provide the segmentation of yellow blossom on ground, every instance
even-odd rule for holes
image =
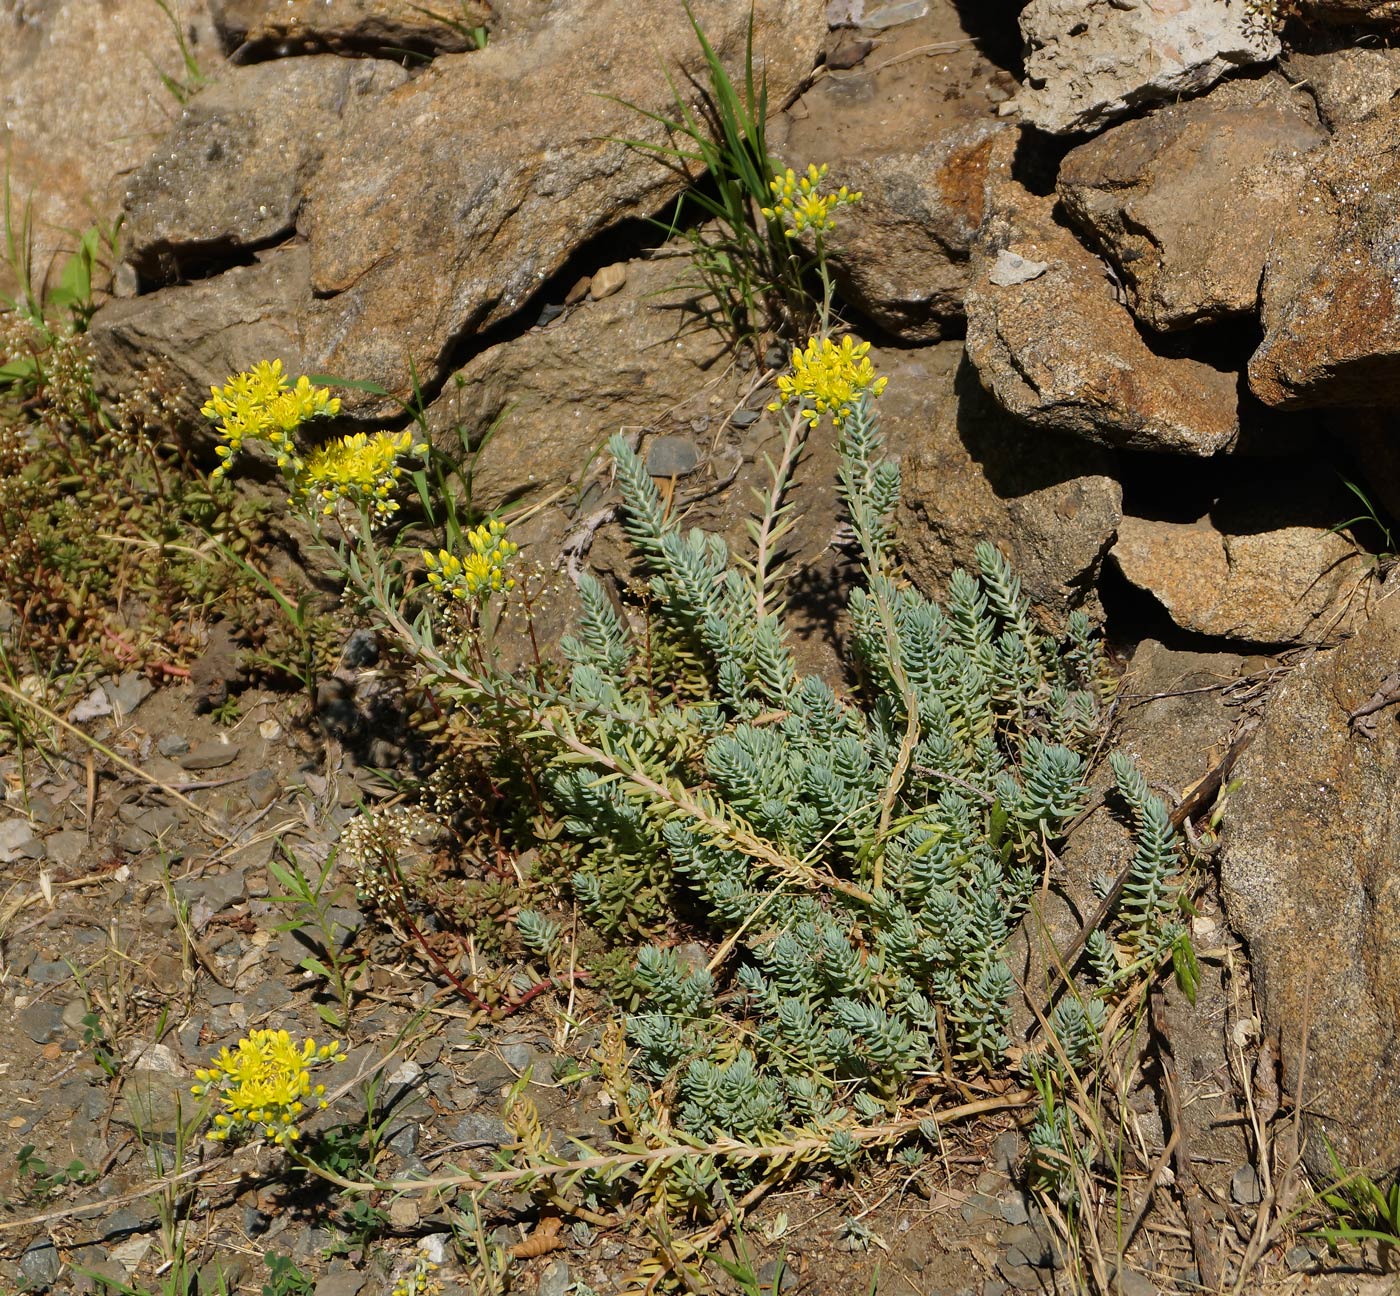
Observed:
[[[810,230],[819,237],[836,228],[830,214],[837,208],[859,202],[863,196],[860,192],[853,192],[843,185],[835,193],[821,194],[820,188],[827,175],[828,166],[811,164],[804,175],[799,176],[790,168],[769,183],[774,200],[773,205],[761,209],[763,216],[770,221],[776,221],[784,225],[786,237],[795,237],[805,230]]]
[[[438,593],[458,599],[482,600],[492,592],[508,591],[514,588],[515,580],[505,575],[505,566],[518,551],[518,546],[505,538],[505,525],[493,519],[467,533],[465,537],[469,552],[461,557],[444,549],[436,552],[423,551],[429,582]]]
[[[297,480],[298,487],[324,514],[331,514],[341,501],[366,508],[374,520],[384,520],[398,510],[399,505],[391,496],[405,472],[398,462],[400,454],[427,454],[427,445],[414,445],[411,433],[395,434],[380,432],[370,436],[362,432],[346,436],[313,450]]]
[[[252,369],[232,376],[223,387],[211,387],[211,399],[200,409],[203,415],[216,423],[225,443],[215,449],[221,461],[212,473],[215,480],[226,474],[231,463],[248,440],[263,440],[272,448],[279,470],[292,477],[305,467],[294,442],[294,430],[311,417],[336,415],[342,403],[325,388],[316,387],[304,375],[291,384],[280,360],[258,362]]]
[[[425,1255],[420,1253],[416,1258],[411,1269],[399,1278],[392,1289],[391,1296],[435,1296],[443,1290],[441,1281],[434,1276],[438,1266]]]
[[[319,1046],[309,1037],[298,1047],[286,1030],[255,1029],[232,1050],[225,1046],[209,1067],[196,1071],[195,1097],[212,1097],[219,1105],[209,1137],[219,1141],[249,1130],[278,1145],[289,1146],[300,1136],[299,1121],[308,1108],[326,1108],[325,1085],[312,1083],[311,1071],[344,1060],[343,1048],[338,1042]]]
[[[792,374],[777,378],[781,398],[767,407],[774,411],[795,401],[802,405],[802,416],[814,427],[823,414],[829,414],[838,429],[864,394],[874,398],[882,393],[888,381],[886,377],[877,377],[868,355],[869,342],[857,343],[847,334],[838,344],[825,336],[810,338],[805,348],[795,349],[792,356]]]

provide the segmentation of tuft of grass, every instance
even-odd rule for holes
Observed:
[[[713,300],[718,318],[736,349],[748,346],[759,354],[761,336],[771,322],[799,333],[811,324],[817,312],[806,284],[806,268],[778,220],[764,217],[763,208],[772,202],[776,165],[768,150],[766,128],[769,105],[766,78],[755,74],[753,14],[749,21],[743,73],[737,86],[687,3],[684,7],[703,54],[707,84],[687,73],[686,80],[698,103],[694,109],[668,72],[676,115],[655,112],[608,95],[663,128],[668,143],[626,136],[618,141],[656,158],[683,179],[685,186],[669,221],[661,224],[669,237],[681,232],[689,244],[699,290]]]

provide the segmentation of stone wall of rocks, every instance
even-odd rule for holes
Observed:
[[[1136,589],[1178,646],[1249,651],[1347,645],[1316,656],[1274,700],[1231,805],[1224,877],[1233,920],[1257,963],[1265,1015],[1282,1033],[1290,1085],[1304,1070],[1333,1143],[1400,1165],[1393,1096],[1371,1104],[1400,1024],[1400,934],[1390,915],[1396,884],[1396,707],[1354,719],[1395,668],[1394,585],[1337,525],[1356,510],[1337,475],[1349,475],[1382,509],[1400,506],[1400,6],[1390,0],[1302,0],[1285,26],[1267,0],[1176,0],[1173,4],[950,0],[899,6],[902,25],[850,27],[852,8],[813,0],[758,0],[753,31],[773,105],[772,145],[790,165],[829,161],[834,179],[865,193],[830,242],[849,324],[880,344],[889,438],[903,460],[905,570],[933,592],[985,536],[1005,547],[1044,606],[1102,608]],[[189,19],[210,84],[186,104],[129,94],[128,78],[93,52],[122,41],[169,66],[173,41],[140,0],[116,0],[105,36],[93,5],[20,12],[0,59],[19,188],[33,188],[49,224],[79,224],[82,204],[127,222],[118,291],[91,326],[100,383],[116,392],[157,367],[191,410],[210,383],[273,354],[293,372],[336,373],[407,396],[416,380],[431,397],[434,435],[477,449],[477,506],[528,500],[557,519],[535,529],[577,557],[604,493],[594,456],[611,431],[680,438],[711,516],[732,523],[773,436],[761,374],[726,365],[720,338],[691,310],[683,259],[619,245],[642,219],[668,211],[682,181],[618,137],[661,138],[635,109],[669,112],[668,67],[680,87],[700,63],[682,7],[595,0],[471,0],[464,17],[490,30],[487,47],[395,0],[217,1]],[[749,0],[696,0],[694,11],[723,59],[738,68],[748,30]],[[350,391],[346,413],[363,422],[397,416],[396,403]],[[826,513],[809,528],[819,552],[836,526]],[[84,58],[103,74],[66,76]]]

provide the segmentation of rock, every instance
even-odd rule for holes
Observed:
[[[46,856],[61,865],[72,865],[77,863],[87,849],[89,842],[88,834],[79,830],[64,829],[55,833],[45,839]]]
[[[113,710],[111,701],[104,689],[100,685],[95,687],[73,707],[67,718],[74,724],[80,724],[111,715]]]
[[[676,286],[676,267],[668,261],[640,261],[630,266],[625,287],[602,302],[580,305],[570,317],[545,330],[533,330],[481,353],[453,378],[426,414],[436,441],[454,454],[466,443],[475,447],[471,480],[472,506],[490,512],[508,501],[537,496],[576,479],[617,427],[663,427],[684,421],[691,409],[709,410],[704,394],[709,366],[724,354],[724,339],[718,332],[689,329],[677,334],[677,312],[690,291]]]
[[[402,58],[405,52],[428,57],[476,49],[478,42],[472,30],[491,26],[492,10],[487,0],[454,0],[451,22],[405,0],[211,0],[213,20],[228,54],[242,61],[298,54],[330,52],[342,55],[362,54],[385,58]]]
[[[939,134],[918,149],[863,153],[831,162],[832,180],[863,194],[861,203],[838,210],[835,230],[825,239],[829,262],[840,292],[853,308],[891,335],[909,343],[937,340],[961,331],[970,246],[983,216],[983,192],[995,136],[1010,129],[1006,123],[983,119]]]
[[[565,1296],[571,1289],[571,1276],[569,1266],[564,1259],[554,1259],[546,1264],[541,1274],[537,1290],[537,1296]],[[788,1284],[783,1284],[784,1290]]]
[[[960,566],[975,570],[975,547],[988,538],[1008,556],[1032,602],[1059,614],[1088,600],[1094,612],[1094,583],[1121,516],[1121,489],[1113,477],[1112,455],[1082,442],[1037,431],[1007,416],[980,387],[957,342],[922,351],[895,354],[890,386],[881,398],[881,419],[890,436],[898,438],[903,481],[896,529],[902,561],[913,582],[932,597],[943,597],[951,572]]]
[[[988,276],[991,283],[999,287],[1008,287],[1027,282],[1040,276],[1049,268],[1048,263],[1030,261],[1003,248],[998,253]]]
[[[616,263],[602,268],[591,277],[589,291],[591,298],[596,301],[603,299],[617,292],[625,285],[627,278],[627,263]]]
[[[63,1266],[61,1257],[53,1242],[45,1236],[27,1247],[19,1260],[19,1274],[21,1290],[32,1292],[46,1291],[56,1283],[61,1274]]]
[[[1234,1173],[1231,1180],[1231,1199],[1238,1204],[1247,1206],[1256,1205],[1262,1200],[1263,1193],[1258,1173],[1253,1165],[1247,1164],[1239,1167]]]
[[[1045,131],[1060,134],[1091,130],[1148,105],[1200,93],[1234,70],[1271,61],[1281,49],[1270,23],[1257,17],[1258,6],[1221,0],[1176,0],[1172,2],[1083,4],[1083,0],[1030,0],[1018,19],[1026,47],[1024,87],[1018,100],[1025,119]]]
[[[291,233],[307,187],[325,152],[348,129],[355,114],[373,110],[385,93],[407,80],[407,73],[397,64],[322,56],[279,60],[249,67],[233,67],[192,100],[153,157],[134,175],[125,199],[124,256],[145,281],[169,282],[179,278],[190,268],[225,261],[252,247],[264,246]]]
[[[679,436],[662,436],[653,439],[648,445],[646,463],[647,475],[658,478],[684,477],[695,471],[699,464],[699,454],[692,439]]]
[[[1400,100],[1392,100],[1333,139],[1332,145],[1311,155],[1308,176],[1295,205],[1305,215],[1289,238],[1274,245],[1262,284],[1264,339],[1249,361],[1249,387],[1268,405],[1293,408],[1326,405],[1393,405],[1400,402],[1400,300],[1395,281],[1395,228],[1400,219]]]
[[[679,83],[702,62],[694,33],[681,7],[580,0],[527,40],[495,43],[473,54],[446,56],[347,126],[313,185],[299,225],[310,242],[312,300],[299,311],[315,371],[348,374],[407,397],[414,372],[425,387],[440,381],[447,345],[516,313],[576,248],[622,220],[652,215],[674,198],[680,184],[673,170],[617,140],[622,136],[662,138],[655,126],[611,95],[662,114],[674,111],[666,75]],[[765,0],[753,10],[753,33],[771,101],[781,101],[811,69],[824,35],[820,0]],[[693,7],[713,47],[732,69],[742,59],[750,21],[750,8],[708,0]],[[366,393],[347,393],[347,407],[368,417],[398,408]]]
[[[15,2],[0,7],[0,123],[4,123],[6,171],[17,220],[23,203],[32,199],[33,265],[37,273],[55,278],[67,251],[76,245],[72,234],[98,222],[110,225],[117,218],[126,179],[146,158],[180,108],[159,75],[181,76],[182,59],[172,21],[148,0],[66,0],[61,4]],[[205,75],[216,74],[222,62],[216,39],[198,5],[181,9],[181,20],[191,52]],[[0,294],[12,295],[16,288],[9,265],[0,265]]]
[[[1311,100],[1277,75],[1256,80],[1232,82],[1200,99],[1168,107],[1108,131],[1069,153],[1061,166],[1057,189],[1071,222],[1105,250],[1117,270],[1135,317],[1157,330],[1170,330],[1256,311],[1264,265],[1274,240],[1288,237],[1307,152],[1327,140]]]
[[[369,1274],[348,1268],[327,1274],[318,1280],[313,1296],[358,1296],[368,1279]]]
[[[154,691],[154,687],[149,680],[136,671],[124,672],[117,680],[105,680],[102,686],[118,716],[124,718],[130,715]]]
[[[1400,774],[1400,725],[1394,705],[1375,713],[1373,734],[1352,726],[1350,716],[1373,699],[1400,656],[1400,600],[1393,575],[1358,632],[1333,652],[1307,658],[1285,678],[1270,700],[1257,735],[1234,770],[1238,785],[1226,804],[1220,880],[1230,922],[1247,944],[1266,1038],[1281,1036],[1283,1087],[1304,1114],[1305,1158],[1310,1172],[1330,1180],[1329,1143],[1344,1166],[1363,1165],[1379,1180],[1400,1166],[1400,1128],[1393,1117],[1400,1099],[1400,1071],[1395,1066],[1394,1041],[1400,1029],[1400,896],[1394,863],[1400,856],[1400,822],[1394,790]]]
[[[157,742],[157,750],[163,756],[169,758],[179,757],[189,752],[191,746],[187,738],[179,734],[165,734]]]
[[[37,837],[31,824],[27,818],[15,817],[0,821],[0,863],[12,863],[22,860],[45,859],[46,851],[43,841]]]
[[[989,193],[988,214],[973,254],[971,282],[966,297],[968,354],[982,382],[1003,407],[1040,429],[1069,433],[1106,446],[1208,456],[1232,445],[1239,431],[1235,376],[1188,358],[1170,358],[1153,352],[1137,331],[1130,313],[1116,298],[1103,264],[1052,218],[1053,200],[1032,195],[1013,180],[997,182]],[[1043,275],[1007,287],[992,282],[992,272],[1002,251],[1049,266]]]
[[[1291,52],[1283,66],[1284,73],[1312,95],[1323,123],[1334,132],[1361,119],[1400,93],[1400,48],[1365,48],[1347,44],[1337,49],[1324,52]]]
[[[173,1076],[164,1071],[142,1067],[125,1074],[123,1087],[113,1112],[113,1122],[134,1130],[145,1140],[156,1139],[168,1141],[176,1138],[182,1122],[189,1123],[196,1104],[189,1092],[190,1080],[186,1077]]]
[[[1270,490],[1259,484],[1224,497],[1209,514],[1187,524],[1124,516],[1110,557],[1130,583],[1153,594],[1182,629],[1216,637],[1262,644],[1315,642],[1348,627],[1368,563],[1350,540],[1329,530],[1318,515],[1327,509],[1310,480],[1276,473]],[[1323,498],[1336,498],[1329,488]]]
[[[281,358],[291,375],[308,370],[290,323],[309,297],[309,251],[303,244],[258,254],[255,265],[231,268],[216,276],[131,299],[109,301],[94,315],[89,331],[93,370],[102,392],[114,399],[155,375],[174,405],[197,426],[208,426],[198,412],[212,385],[222,385],[230,375],[264,359]],[[230,658],[226,669],[235,670]]]
[[[204,771],[223,767],[236,760],[241,750],[237,745],[217,740],[210,740],[199,744],[178,760],[182,769],[189,771]]]
[[[36,1044],[43,1045],[62,1039],[66,1032],[62,1005],[41,1000],[25,1007],[18,1015],[19,1029]]]

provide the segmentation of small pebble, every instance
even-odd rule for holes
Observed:
[[[608,297],[621,289],[627,281],[627,264],[619,262],[602,268],[591,277],[590,294],[595,301]]]

